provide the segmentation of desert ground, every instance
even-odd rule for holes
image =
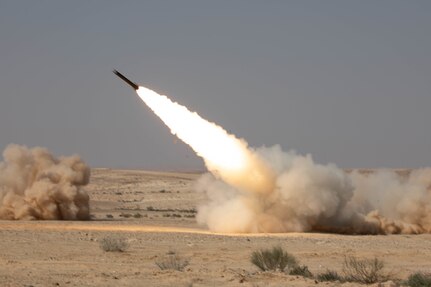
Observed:
[[[91,183],[85,187],[90,196],[92,220],[88,221],[0,221],[0,286],[316,286],[358,286],[354,283],[322,282],[277,272],[261,272],[250,261],[251,252],[258,249],[280,246],[295,256],[303,265],[307,265],[312,273],[318,274],[330,269],[341,272],[344,256],[351,255],[361,258],[378,258],[384,260],[386,269],[393,279],[405,279],[409,274],[419,271],[431,271],[431,235],[395,235],[361,236],[318,233],[254,234],[219,234],[208,231],[205,226],[199,226],[195,220],[196,209],[206,196],[193,191],[193,183],[201,174],[156,172],[132,170],[92,169]],[[174,270],[161,270],[155,263],[174,254],[190,262],[183,272]],[[122,238],[129,244],[125,252],[105,252],[99,244],[105,238]]]

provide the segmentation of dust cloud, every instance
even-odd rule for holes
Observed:
[[[322,165],[315,163],[310,155],[304,156],[291,152],[284,152],[278,145],[270,148],[264,147],[252,151],[276,174],[273,184],[268,186],[267,192],[256,193],[238,186],[226,183],[219,173],[209,173],[202,176],[196,185],[196,190],[206,193],[209,201],[198,208],[197,219],[199,223],[206,225],[213,231],[243,233],[320,231],[351,234],[406,234],[431,232],[431,169],[415,170],[404,175],[388,170],[366,173],[355,171],[348,173],[332,164]]]
[[[3,152],[4,161],[0,163],[0,219],[19,220],[89,220],[89,196],[81,187],[89,183],[90,168],[77,156],[55,158],[46,148],[35,147],[31,149],[20,145],[10,144]]]

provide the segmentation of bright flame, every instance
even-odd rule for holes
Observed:
[[[187,108],[172,101],[168,98],[144,87],[139,87],[137,92],[140,97],[148,106],[170,129],[172,133],[191,147],[198,155],[204,159],[209,170],[215,175],[220,177],[227,182],[237,187],[248,191],[264,193],[272,190],[274,183],[274,176],[272,170],[249,150],[245,141],[227,133],[223,128],[202,118],[195,112],[191,112]]]

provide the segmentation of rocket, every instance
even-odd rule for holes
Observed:
[[[139,86],[138,85],[127,78],[122,74],[116,70],[114,68],[113,73],[116,75],[124,81],[129,85],[135,90],[138,90],[139,88]]]

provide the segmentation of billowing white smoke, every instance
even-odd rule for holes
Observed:
[[[422,233],[431,231],[431,169],[418,170],[403,176],[391,171],[380,171],[368,174],[362,174],[358,172],[347,173],[333,165],[321,165],[314,163],[310,155],[304,156],[298,155],[293,152],[284,153],[278,145],[271,148],[260,148],[255,153],[261,157],[276,171],[275,188],[264,195],[250,192],[243,192],[209,174],[204,175],[196,185],[197,190],[207,193],[210,202],[199,207],[197,219],[199,223],[205,224],[212,230],[220,232],[283,232],[324,231],[354,234]]]
[[[57,158],[50,154],[48,150],[38,147],[31,149],[24,146],[10,145],[3,151],[4,162],[0,162],[0,219],[45,219],[84,220],[89,219],[89,195],[80,187],[89,183],[90,170],[86,164],[77,156]]]
[[[333,165],[321,165],[314,163],[311,157],[298,155],[293,152],[284,153],[279,146],[254,150],[248,147],[246,141],[229,134],[221,127],[202,118],[197,114],[161,95],[141,86],[137,92],[140,97],[162,120],[176,136],[192,147],[195,152],[204,159],[206,165],[211,174],[206,174],[197,182],[196,189],[208,194],[209,202],[199,207],[197,218],[198,222],[205,224],[212,230],[220,232],[279,232],[310,231],[314,230],[347,233],[375,234],[380,233],[416,233],[431,232],[431,193],[429,189],[431,182],[431,169],[418,170],[402,177],[391,171],[379,172],[367,175],[356,172],[347,173]]]

